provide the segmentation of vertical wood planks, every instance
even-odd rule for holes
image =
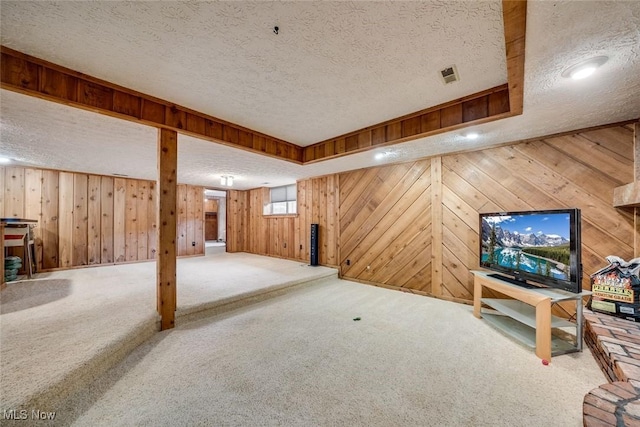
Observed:
[[[145,260],[149,258],[148,251],[148,236],[149,232],[148,221],[148,196],[150,189],[149,181],[138,181],[138,196],[136,201],[137,205],[137,260]]]
[[[227,223],[227,231],[226,248],[227,252],[238,252],[238,234],[242,232],[237,225],[237,218],[240,213],[238,203],[238,190],[229,190],[227,193],[227,212],[228,214],[226,219]]]
[[[180,256],[187,255],[187,189],[185,185],[177,185],[177,214],[177,239],[176,243],[177,249],[177,255]]]
[[[125,190],[125,261],[134,261],[138,259],[138,231],[137,227],[138,187],[139,182],[136,180],[127,180]]]
[[[59,220],[58,224],[59,248],[59,267],[69,267],[73,266],[72,258],[73,246],[73,233],[74,229],[73,224],[74,198],[74,174],[66,172],[60,172],[59,177]]]
[[[326,221],[325,221],[327,233],[327,257],[326,264],[335,266],[339,264],[338,247],[339,249],[338,240],[338,215],[338,208],[339,206],[338,193],[339,195],[338,174],[327,176],[326,187],[326,194],[327,198],[326,209]]]
[[[102,176],[100,184],[100,215],[101,219],[100,228],[100,263],[106,264],[114,262],[114,177]]]
[[[263,215],[263,204],[269,201],[270,188],[262,188],[245,191],[234,190],[229,196],[229,211],[231,217],[227,219],[230,235],[227,240],[228,252],[239,251],[240,245],[244,244],[244,251],[278,257],[308,261],[309,255],[310,223],[320,223],[320,264],[336,266],[338,262],[337,242],[339,238],[338,221],[338,206],[337,175],[322,177],[299,181],[297,185],[297,215],[273,216]]]
[[[42,268],[47,269],[59,267],[59,209],[59,171],[42,170],[42,221],[41,225],[42,233]]]
[[[88,219],[87,228],[88,232],[87,249],[88,253],[87,257],[87,261],[89,265],[99,264],[103,261],[101,254],[102,250],[101,237],[102,232],[101,219],[102,210],[101,205],[102,195],[101,190],[101,177],[96,175],[88,175],[88,202],[87,213]]]
[[[38,225],[34,228],[35,258],[38,270],[147,260],[155,258],[157,250],[157,208],[155,204],[156,182],[150,181],[29,168],[15,167],[7,169],[0,168],[1,195],[11,194],[9,209],[16,214],[21,213],[21,217],[38,220]],[[191,250],[191,255],[204,254],[203,199],[195,196],[203,194],[203,187],[184,186],[186,192],[191,194],[190,198],[191,207],[185,205],[183,209],[192,213],[189,219],[196,244]],[[9,184],[5,185],[5,175],[10,175]]]
[[[157,187],[155,182],[151,181],[149,183],[149,189],[147,201],[147,224],[149,232],[148,233],[148,250],[147,259],[155,259],[157,254],[157,217],[158,213],[157,208]]]
[[[204,212],[204,187],[192,187],[194,192],[194,201],[195,209],[194,213],[195,235],[195,240],[196,244],[195,249],[195,254],[204,254],[204,223],[205,219]],[[217,206],[217,200],[216,203]]]
[[[25,171],[25,218],[38,220],[38,224],[42,224],[42,170],[27,168]],[[39,272],[42,268],[42,228],[37,226],[33,228],[34,246],[34,258],[36,267]]]
[[[126,262],[126,224],[127,196],[127,180],[123,178],[114,178],[114,200],[113,223],[113,257],[115,263]]]
[[[192,255],[195,253],[196,237],[195,217],[196,215],[195,201],[196,199],[196,191],[195,187],[187,187],[186,192],[186,255]]]
[[[73,174],[74,187],[73,196],[73,231],[72,244],[73,246],[71,262],[73,266],[88,265],[87,257],[88,258],[87,250],[88,236],[88,204],[87,200],[88,190],[88,175],[84,174]]]
[[[5,170],[5,189],[4,193],[5,209],[5,217],[24,218],[24,169],[20,167],[7,167]]]

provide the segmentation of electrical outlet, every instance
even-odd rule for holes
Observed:
[[[347,259],[346,261],[346,265],[349,266],[350,266],[350,259]]]
[[[284,248],[287,248],[287,244],[286,241],[284,244]]]
[[[194,240],[192,243],[193,248],[194,247],[196,246],[196,242]]]

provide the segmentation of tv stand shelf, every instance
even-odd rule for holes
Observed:
[[[473,271],[474,277],[474,315],[479,318],[483,317],[499,329],[535,349],[536,356],[550,361],[552,356],[577,351],[582,351],[582,297],[591,293],[586,290],[578,294],[550,288],[527,288],[510,283],[484,271]],[[551,306],[560,301],[576,301],[576,324],[551,314]],[[513,298],[482,298],[482,288],[488,288]],[[494,310],[482,310],[482,304],[488,306]],[[568,333],[567,328],[576,333]]]

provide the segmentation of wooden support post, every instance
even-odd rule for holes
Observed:
[[[177,132],[161,128],[158,132],[158,179],[157,192],[158,208],[157,271],[157,309],[161,317],[161,330],[172,329],[175,324],[176,296],[176,214],[177,176]]]
[[[616,188],[614,189],[613,198],[613,207],[622,207],[635,208],[634,212],[637,217],[638,212],[637,211],[640,206],[640,122],[636,122],[634,125],[633,150],[634,159],[633,182]],[[638,248],[635,244],[636,256]]]
[[[502,3],[504,28],[509,95],[510,111],[511,115],[520,115],[523,111],[524,87],[524,72],[525,50],[526,26],[527,0],[503,0]]]

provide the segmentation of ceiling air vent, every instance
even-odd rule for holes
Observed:
[[[455,65],[446,68],[440,71],[440,74],[445,84],[449,84],[458,81],[459,79],[458,73]]]

